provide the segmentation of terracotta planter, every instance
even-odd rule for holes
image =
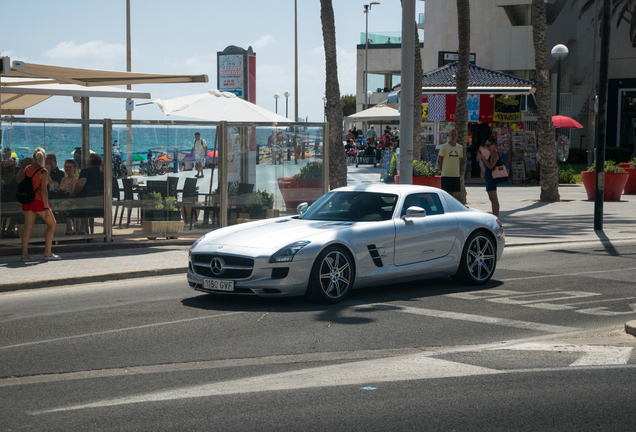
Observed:
[[[632,168],[628,168],[624,170],[626,170],[628,174],[628,179],[623,192],[625,194],[633,195],[636,194],[636,169]]]
[[[428,177],[422,176],[413,176],[413,185],[417,185],[433,187],[441,189],[441,176]],[[400,176],[396,174],[395,179],[396,184],[400,184],[399,178]]]
[[[294,179],[291,177],[278,178],[278,185],[288,211],[295,211],[298,205],[306,201],[310,205],[322,196],[322,179],[316,179],[309,180],[301,179]]]
[[[628,179],[629,175],[628,173],[605,173],[605,187],[603,197],[604,201],[619,201]],[[593,172],[582,171],[581,175],[589,200],[593,201],[595,198],[595,173]]]
[[[631,169],[631,163],[627,162],[629,163],[620,163],[620,168],[621,168],[625,170],[629,169],[630,167]]]

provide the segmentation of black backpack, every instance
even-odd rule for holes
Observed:
[[[35,200],[36,191],[41,187],[41,183],[38,188],[34,190],[32,181],[32,177],[36,175],[44,167],[39,167],[31,177],[27,176],[25,171],[23,180],[18,183],[16,193],[16,200],[22,204],[29,204]]]

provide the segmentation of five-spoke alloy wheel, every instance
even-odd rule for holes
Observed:
[[[486,234],[482,232],[475,232],[468,238],[463,251],[460,265],[456,276],[463,281],[473,285],[482,285],[489,281],[494,273],[496,266],[496,249],[491,238]]]
[[[340,247],[333,246],[325,249],[317,258],[312,269],[307,294],[312,300],[327,303],[336,303],[340,301],[350,292],[355,276],[355,270],[352,259],[349,254]]]

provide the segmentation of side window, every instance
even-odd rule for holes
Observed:
[[[426,212],[427,216],[443,214],[444,213],[442,204],[438,194],[432,193],[420,193],[408,195],[405,199],[401,213],[401,217],[405,215],[408,208],[414,206],[423,208]]]

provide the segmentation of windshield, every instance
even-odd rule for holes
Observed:
[[[312,205],[300,218],[308,220],[339,221],[349,221],[353,222],[364,221],[381,221],[391,219],[398,199],[397,195],[392,194],[353,191],[349,192],[332,192],[323,196]]]

